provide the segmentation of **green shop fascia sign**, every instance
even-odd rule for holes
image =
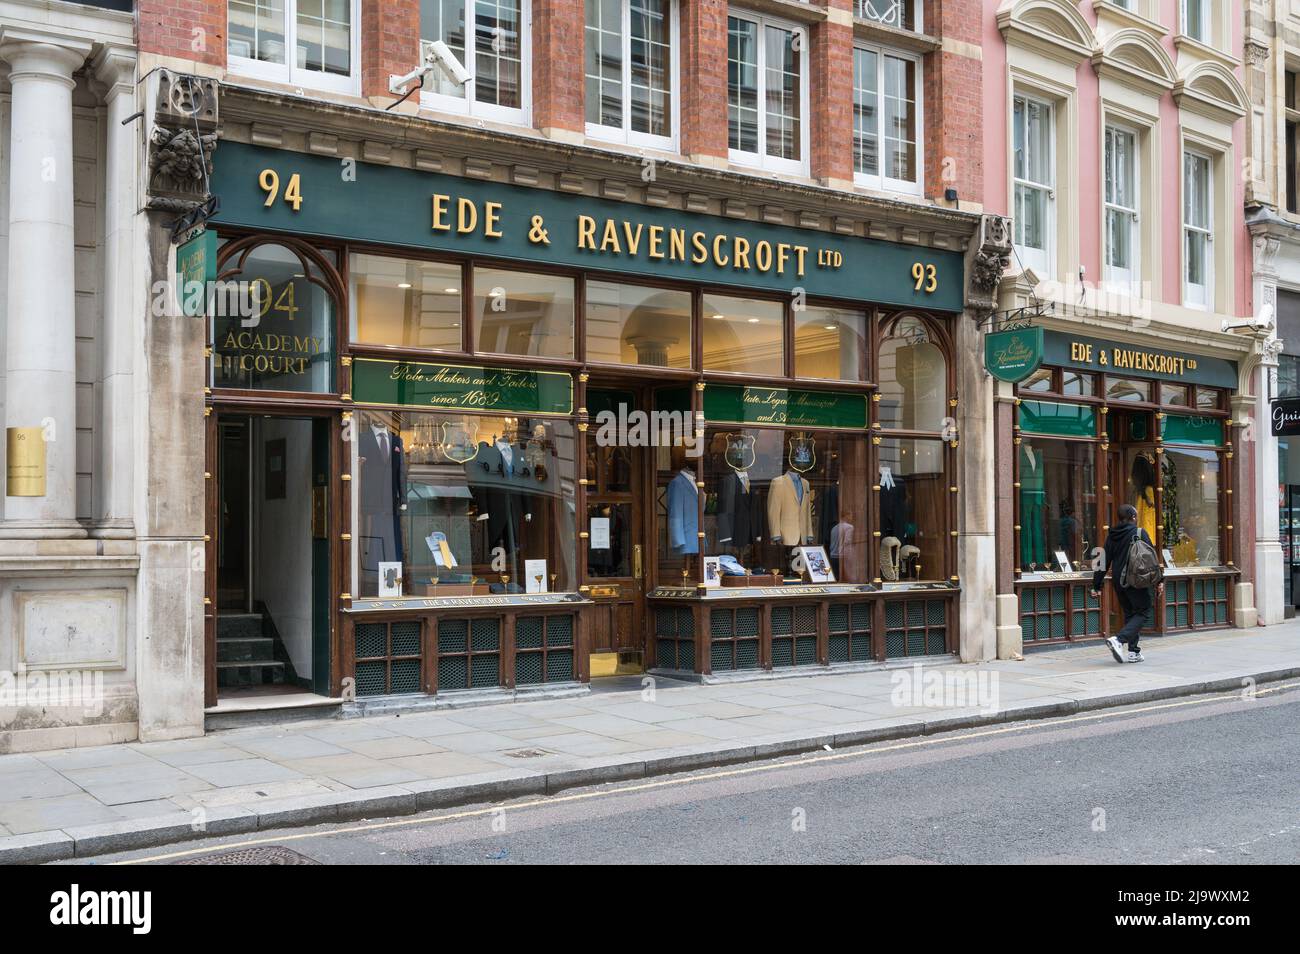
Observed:
[[[1230,360],[1093,338],[1056,331],[1046,331],[1044,337],[1044,363],[1120,377],[1137,377],[1234,389],[1238,385],[1237,364]]]
[[[463,412],[467,411],[545,415],[568,415],[573,413],[573,388],[571,375],[564,373],[363,358],[354,358],[352,366],[352,393],[355,404]]]
[[[703,393],[703,409],[706,422],[715,423],[757,424],[801,427],[864,428],[868,427],[868,399],[866,395],[845,392],[708,384]]]
[[[671,279],[791,293],[799,287],[808,295],[955,312],[963,308],[964,264],[961,253],[707,215],[361,162],[349,166],[341,159],[224,141],[216,151],[211,188],[221,201],[217,224],[335,239],[489,256],[636,276]]]
[[[1017,383],[1027,378],[1041,366],[1043,359],[1043,328],[1035,327],[991,333],[985,336],[985,367],[993,377],[1004,382]]]

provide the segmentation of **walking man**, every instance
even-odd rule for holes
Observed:
[[[1110,529],[1104,547],[1104,565],[1093,574],[1092,595],[1099,599],[1107,570],[1111,571],[1113,584],[1125,622],[1120,631],[1105,640],[1116,662],[1126,662],[1121,645],[1127,643],[1127,662],[1133,663],[1145,661],[1138,644],[1143,626],[1155,624],[1152,613],[1155,592],[1163,589],[1163,572],[1152,541],[1146,531],[1138,527],[1136,507],[1124,503],[1118,510],[1119,523]]]

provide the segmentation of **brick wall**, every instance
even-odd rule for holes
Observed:
[[[727,63],[728,45],[726,0],[680,0],[679,20],[681,41],[682,87],[680,115],[681,131],[681,152],[687,156],[727,158],[728,150],[727,85]]]
[[[944,38],[945,48],[925,56],[924,71],[925,146],[925,196],[940,199],[948,188],[956,189],[961,202],[983,202],[982,64],[978,56],[981,34],[982,7],[979,0],[929,0],[926,9],[926,32]]]
[[[853,125],[852,98],[853,92],[853,28],[848,22],[834,22],[827,20],[810,31],[810,77],[811,141],[810,172],[814,178],[824,183],[834,180],[849,182],[853,177],[852,143]],[[835,10],[850,11],[852,0],[830,0],[829,7]]]
[[[981,63],[979,57],[982,9],[981,0],[926,0],[926,33],[943,38],[945,47],[924,57],[925,162],[924,194],[939,199],[947,188],[955,188],[963,202],[982,201]],[[727,0],[680,0],[680,139],[683,156],[725,160],[728,153],[727,94]],[[836,15],[810,29],[810,173],[818,181],[842,183],[852,181],[852,107],[853,29],[847,21],[854,0],[827,0]],[[534,0],[532,11],[532,83],[533,125],[545,131],[584,132],[585,0]],[[224,67],[226,58],[226,0],[138,0],[140,50]],[[418,62],[419,0],[361,0],[361,52],[362,94],[373,97],[386,97],[389,74],[408,72]]]
[[[389,86],[390,75],[405,75],[419,63],[420,15],[420,0],[363,0],[360,21],[361,39],[362,95],[390,97]]]
[[[138,43],[141,53],[155,53],[220,66],[226,64],[226,0],[138,0]]]
[[[532,56],[533,126],[543,130],[562,130],[579,133],[585,131],[585,0],[534,0],[532,10]]]

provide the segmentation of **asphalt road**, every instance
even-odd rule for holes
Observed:
[[[1300,685],[1265,686],[1253,701],[1230,694],[1147,704],[1058,719],[1019,723],[635,782],[577,789],[552,796],[404,817],[193,842],[99,859],[155,863],[205,863],[234,848],[280,846],[322,864],[699,863],[1296,863],[1300,854]]]

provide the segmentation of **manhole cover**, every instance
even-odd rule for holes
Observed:
[[[547,750],[536,748],[527,748],[504,752],[505,756],[516,758],[536,758],[551,754]]]
[[[305,856],[287,848],[279,846],[257,846],[212,853],[201,857],[175,862],[180,865],[314,865],[319,863]]]

